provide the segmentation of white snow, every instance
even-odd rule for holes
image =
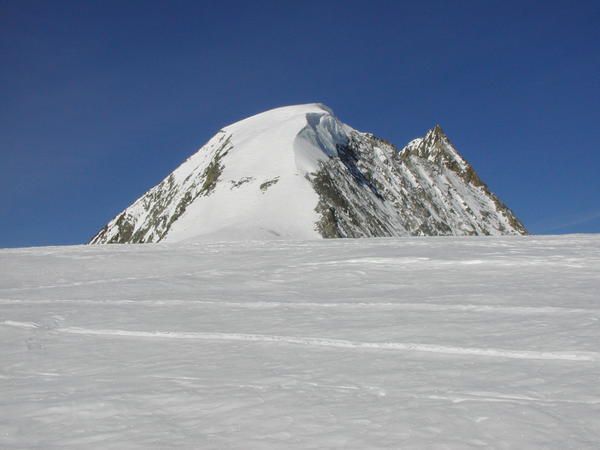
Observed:
[[[600,436],[600,235],[552,237],[416,238],[301,241],[261,241],[33,248],[0,250],[0,448],[110,449],[225,448],[597,448]]]
[[[188,240],[243,239],[319,238],[315,225],[319,218],[315,210],[318,198],[305,176],[318,168],[318,161],[326,159],[328,154],[335,151],[335,139],[343,139],[334,131],[342,127],[327,108],[319,104],[308,104],[277,108],[243,120],[227,127],[223,130],[231,139],[232,149],[224,161],[224,169],[213,194],[190,205],[183,216],[174,223],[164,242],[179,242]],[[318,127],[320,136],[330,136],[324,143],[317,138],[307,118],[312,118],[314,127]],[[277,179],[276,183],[263,191],[259,185]],[[250,179],[237,188],[232,189],[233,185],[243,179]]]

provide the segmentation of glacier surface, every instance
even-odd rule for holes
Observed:
[[[205,243],[54,247],[0,250],[0,448],[88,449],[219,448],[596,448],[600,439],[600,235],[552,237],[459,237],[286,241],[209,242]]]

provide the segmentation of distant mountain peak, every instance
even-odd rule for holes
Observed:
[[[435,126],[430,130],[426,133],[437,138],[446,138],[446,135],[443,130],[440,124],[435,124]]]
[[[404,149],[406,156],[413,155],[426,159],[437,164],[442,165],[458,173],[466,172],[470,166],[453,145],[439,124],[436,124],[433,128],[427,131],[424,138],[414,140]]]
[[[225,127],[172,173],[110,222],[92,239],[91,243],[178,241],[204,239],[234,239],[368,237],[427,235],[525,234],[526,230],[514,215],[487,187],[454,147],[440,126],[436,125],[421,138],[413,140],[399,152],[395,146],[371,134],[357,131],[337,119],[330,108],[319,102],[278,108],[260,113]]]

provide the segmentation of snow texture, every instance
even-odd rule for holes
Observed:
[[[292,241],[259,241],[9,249],[0,251],[0,449],[327,448],[596,448],[600,439],[600,235],[554,237],[459,237]]]

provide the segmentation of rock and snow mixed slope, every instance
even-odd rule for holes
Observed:
[[[319,104],[308,104],[274,109],[243,120],[221,130],[205,145],[171,174],[111,221],[92,239],[91,243],[111,243],[174,242],[199,239],[290,238],[303,239],[345,237],[374,237],[420,235],[483,235],[526,234],[525,228],[478,177],[472,168],[457,152],[438,125],[423,138],[414,140],[401,150],[371,134],[359,132],[339,121],[327,107]]]
[[[59,247],[0,250],[0,449],[50,449],[401,448],[597,449],[600,441],[600,299],[600,235],[551,237],[413,238],[213,243]]]

